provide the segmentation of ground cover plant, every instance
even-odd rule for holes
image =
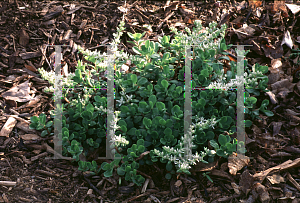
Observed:
[[[138,185],[142,184],[145,178],[136,172],[140,165],[151,165],[156,162],[164,163],[167,171],[165,177],[169,180],[173,174],[183,173],[190,174],[189,170],[192,165],[200,161],[206,163],[214,161],[215,156],[226,158],[245,144],[230,136],[236,132],[236,92],[230,89],[240,84],[245,84],[245,124],[247,128],[252,125],[251,119],[259,119],[259,113],[272,117],[272,112],[267,110],[268,100],[263,100],[259,106],[256,97],[267,90],[268,77],[263,75],[268,71],[268,67],[257,64],[250,68],[246,67],[248,61],[244,60],[245,73],[244,80],[237,78],[237,64],[226,56],[228,47],[224,39],[226,28],[224,24],[218,29],[216,23],[211,23],[208,28],[204,28],[196,20],[194,30],[185,29],[185,33],[172,29],[175,37],[166,36],[160,37],[157,42],[142,39],[145,33],[127,33],[132,40],[134,55],[130,55],[117,49],[125,29],[124,22],[121,22],[112,45],[115,55],[115,113],[114,121],[110,124],[113,130],[107,132],[107,95],[106,90],[95,90],[91,88],[103,88],[107,87],[107,80],[99,76],[107,71],[108,62],[106,58],[106,53],[92,52],[78,48],[90,64],[79,61],[75,73],[71,73],[63,79],[63,97],[67,98],[68,102],[62,105],[62,135],[63,155],[73,157],[74,161],[78,162],[79,170],[96,173],[103,172],[105,177],[109,177],[113,175],[114,170],[127,181],[131,181]],[[192,90],[192,123],[188,134],[183,133],[184,126],[183,122],[185,97],[184,92],[185,48],[184,44],[194,45],[192,52],[192,87],[202,87],[208,89],[200,90]],[[100,147],[105,147],[106,133],[112,137],[111,149],[117,158],[109,163],[105,162],[98,166],[96,160],[87,160],[88,156]],[[50,121],[46,121],[46,115],[42,114],[38,117],[32,117],[30,127],[42,131],[41,136],[53,135],[53,113]],[[39,69],[43,78],[54,85],[54,73]],[[223,60],[230,61],[230,69],[225,74]],[[53,86],[44,91],[53,91]],[[130,68],[130,73],[122,71]],[[236,54],[244,55],[247,53],[240,53]],[[224,132],[230,133],[225,136]]]

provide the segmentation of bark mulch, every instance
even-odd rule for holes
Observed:
[[[300,202],[300,102],[300,53],[299,49],[300,37],[300,4],[295,1],[220,1],[216,2],[200,1],[54,1],[47,0],[41,1],[1,0],[0,5],[0,91],[1,95],[0,130],[0,202],[158,202],[166,203],[177,202],[248,202]],[[166,181],[164,166],[158,163],[150,167],[141,167],[138,172],[146,178],[145,184],[140,187],[126,182],[123,178],[120,186],[116,175],[106,179],[101,172],[98,176],[90,176],[77,170],[78,166],[70,161],[59,159],[45,159],[53,156],[53,137],[42,138],[39,132],[29,129],[30,117],[45,112],[49,117],[49,111],[54,109],[52,95],[42,91],[50,84],[39,76],[37,69],[42,67],[48,71],[53,70],[55,50],[50,44],[69,45],[62,48],[62,67],[73,73],[78,60],[83,58],[76,49],[77,44],[90,50],[103,50],[102,46],[112,41],[116,28],[124,16],[126,30],[121,39],[122,49],[130,53],[132,46],[126,33],[147,32],[145,39],[156,40],[158,36],[171,35],[169,27],[174,26],[181,30],[187,27],[192,28],[195,20],[201,20],[204,27],[213,21],[228,25],[226,39],[227,44],[253,45],[244,48],[250,51],[246,58],[251,66],[258,63],[269,67],[269,92],[257,97],[259,103],[265,99],[271,100],[268,109],[274,113],[273,117],[260,116],[262,120],[253,122],[253,126],[246,131],[246,156],[234,161],[225,159],[221,159],[210,165],[197,165],[193,168],[191,177],[182,175]],[[235,49],[229,49],[231,60],[236,60]],[[203,172],[210,172],[213,183],[203,176]],[[152,25],[151,32],[142,25]]]

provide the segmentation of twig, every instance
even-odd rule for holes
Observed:
[[[88,178],[84,175],[84,178],[86,181],[92,188],[95,192],[103,198],[101,194],[101,192],[102,191],[98,190],[98,188],[94,186]]]
[[[137,172],[146,177],[150,179],[152,179],[152,177],[147,175],[147,174],[144,173],[138,170],[136,170]]]
[[[12,117],[22,122],[24,122],[28,124],[30,124],[30,122],[24,119],[19,117],[16,115],[12,115],[4,114],[4,116],[8,117]]]
[[[51,69],[51,66],[44,52],[41,47],[38,47],[42,54],[44,56],[47,63],[50,69]],[[47,46],[44,48],[47,49]]]
[[[6,181],[0,181],[0,185],[5,186],[11,187],[16,185],[17,183],[18,182]]]
[[[31,33],[37,37],[41,37],[40,36],[30,30],[26,28],[25,28],[27,31]],[[42,39],[43,39],[43,38],[42,37]]]
[[[146,155],[150,153],[150,151],[145,151],[147,152],[143,152],[139,157],[134,160],[137,161],[141,159]]]
[[[166,21],[174,15],[174,12],[171,13],[161,22],[157,28],[158,31]]]
[[[133,201],[141,197],[146,196],[150,194],[151,193],[148,192],[144,193],[140,195],[133,197],[126,202],[129,202]]]

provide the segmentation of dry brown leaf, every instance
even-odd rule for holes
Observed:
[[[261,47],[263,50],[265,54],[265,56],[270,58],[273,59],[281,58],[282,57],[284,52],[282,47],[279,43],[279,46],[275,47],[267,44],[266,45],[262,45]]]
[[[287,10],[285,5],[285,1],[283,0],[284,1],[280,0],[281,1],[275,0],[271,11],[272,13],[276,13],[282,11],[285,13],[287,13]]]
[[[235,154],[230,155],[228,159],[228,165],[230,174],[235,175],[236,175],[237,171],[241,170],[241,169],[249,164],[250,160],[248,157],[241,154],[233,153]]]
[[[26,64],[24,64],[25,68],[26,68],[31,71],[36,72],[38,70],[34,67]]]
[[[27,32],[23,29],[20,31],[19,38],[19,44],[23,46],[26,46],[29,42],[29,36]]]
[[[30,141],[41,139],[39,138],[41,137],[35,134],[23,134],[25,135],[20,135],[20,136],[23,140]]]
[[[262,1],[256,0],[250,0],[249,3],[249,7],[253,9],[253,10],[256,9],[256,8],[261,6],[262,5]]]
[[[278,174],[274,174],[271,176],[267,176],[267,178],[270,182],[272,184],[279,184],[281,182],[285,182],[284,178],[280,175]]]
[[[3,97],[7,100],[13,100],[17,102],[26,102],[32,100],[32,98],[29,94],[30,90],[29,80],[27,80],[27,81],[15,87],[13,87],[9,90],[3,93],[2,92],[2,97]]]
[[[242,174],[240,178],[239,184],[241,187],[241,189],[247,196],[248,194],[251,190],[250,188],[252,187],[254,180],[253,176],[250,174],[248,170],[245,170]]]
[[[270,198],[267,188],[263,185],[259,183],[255,183],[252,192],[255,198],[255,199],[259,199],[259,201],[263,203],[267,203],[270,202]]]
[[[268,169],[259,173],[254,174],[253,177],[260,180],[261,181],[263,181],[266,176],[271,172],[277,170],[284,170],[289,169],[295,167],[299,167],[300,165],[300,158],[293,160],[289,160],[279,165]]]

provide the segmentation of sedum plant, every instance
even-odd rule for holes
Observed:
[[[107,132],[112,139],[110,147],[116,158],[109,163],[105,162],[98,166],[96,160],[86,160],[90,154],[100,147],[104,147],[107,128],[107,96],[106,91],[99,89],[107,86],[107,82],[99,76],[107,70],[108,62],[107,53],[91,52],[80,47],[79,50],[91,64],[87,64],[79,60],[75,73],[63,79],[63,96],[67,98],[67,103],[63,105],[63,127],[62,134],[63,156],[72,156],[79,165],[79,170],[97,173],[104,171],[104,177],[111,177],[114,170],[128,181],[141,185],[145,180],[142,175],[138,174],[138,170],[141,165],[150,165],[159,161],[165,164],[167,172],[165,178],[170,179],[175,172],[190,174],[189,170],[193,164],[200,161],[206,163],[214,161],[215,156],[226,157],[236,151],[236,147],[245,144],[221,133],[226,131],[230,134],[236,132],[235,119],[236,93],[228,90],[242,83],[246,84],[245,105],[246,118],[251,120],[259,117],[259,112],[272,117],[272,112],[267,110],[268,100],[262,102],[261,107],[256,107],[257,99],[252,94],[258,95],[266,90],[268,78],[264,74],[269,68],[256,64],[251,69],[247,68],[243,80],[236,76],[237,64],[231,61],[231,69],[225,74],[221,61],[228,58],[224,51],[228,48],[224,39],[226,28],[223,24],[219,30],[215,23],[211,23],[208,28],[203,28],[197,20],[193,31],[186,29],[186,33],[171,29],[175,33],[173,40],[168,36],[159,37],[159,43],[141,39],[145,33],[127,33],[132,40],[134,55],[130,55],[117,48],[124,30],[124,22],[121,22],[114,39],[111,45],[115,59],[115,113],[113,122],[109,124],[112,130]],[[206,88],[205,90],[192,90],[191,95],[192,101],[192,124],[187,135],[183,133],[184,125],[183,121],[184,109],[184,56],[186,44],[200,46],[193,46],[192,75],[192,86]],[[50,124],[33,117],[31,127],[39,130],[44,129],[43,136],[51,135],[53,128]],[[43,78],[53,83],[53,75],[40,69]],[[126,74],[122,69],[130,67],[131,72]],[[246,127],[251,126],[252,122],[246,119]],[[99,88],[97,91],[87,88]],[[224,89],[214,89],[220,86]],[[246,68],[248,62],[244,61]],[[208,143],[212,146],[210,150]]]

